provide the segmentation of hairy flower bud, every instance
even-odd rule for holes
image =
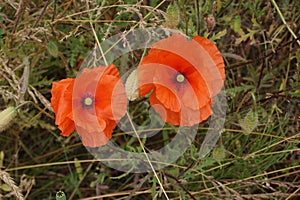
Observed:
[[[0,112],[0,132],[1,132],[7,129],[15,117],[17,113],[16,110],[16,108],[12,106],[7,107],[5,110],[4,110]]]
[[[179,10],[177,6],[178,5],[174,5],[170,4],[167,9],[166,14],[166,21],[165,26],[168,28],[173,29],[177,27],[180,21]]]
[[[205,19],[206,26],[208,30],[209,31],[213,30],[215,26],[215,19],[213,15],[212,14],[208,14],[210,15],[205,16],[204,20]]]

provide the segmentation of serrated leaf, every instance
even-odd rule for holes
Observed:
[[[138,82],[137,73],[137,69],[136,69],[132,71],[126,80],[125,87],[126,92],[127,96],[130,101],[133,101],[139,97]]]
[[[77,158],[74,159],[75,162],[74,163],[77,174],[79,178],[79,180],[82,180],[83,176],[83,170],[81,165],[80,162],[79,163]]]
[[[224,147],[222,146],[216,146],[213,151],[212,154],[213,158],[218,162],[219,162],[223,161],[226,157],[226,153]]]
[[[258,123],[258,116],[256,112],[257,111],[250,110],[246,115],[243,120],[239,120],[239,124],[243,129],[246,133],[251,133],[256,127]]]
[[[56,42],[50,41],[47,43],[47,49],[51,56],[52,54],[53,57],[57,57],[58,55],[58,48],[56,44],[54,43]]]
[[[167,9],[166,14],[166,21],[165,25],[167,28],[171,28],[172,29],[177,27],[180,21],[179,14],[179,10],[177,5],[174,5],[170,4]]]
[[[226,35],[227,31],[225,28],[224,30],[220,31],[210,39],[213,40],[213,41],[221,39],[222,37]]]
[[[233,20],[233,24],[232,25],[234,32],[239,33],[239,31],[241,28],[241,17],[238,15],[236,15]]]
[[[201,164],[201,168],[205,168],[213,166],[216,162],[216,160],[210,157],[207,157],[200,160],[202,161]]]

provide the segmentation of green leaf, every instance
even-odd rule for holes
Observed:
[[[250,110],[246,115],[244,119],[243,120],[239,120],[239,124],[246,133],[251,133],[256,127],[258,123],[258,115],[256,111]]]
[[[154,178],[153,178],[152,182],[153,180],[151,191],[152,199],[156,194],[156,192],[157,180],[158,179]]]
[[[179,175],[179,168],[172,168],[168,170],[168,173],[176,177]]]
[[[80,162],[79,163],[77,158],[74,159],[75,163],[74,161],[75,168],[79,178],[79,180],[82,180],[83,176],[83,170],[81,165]]]
[[[236,15],[233,20],[233,24],[232,25],[234,32],[239,33],[239,31],[241,28],[241,17],[238,15]]]
[[[226,153],[224,147],[222,146],[216,146],[213,151],[212,154],[213,158],[218,162],[219,162],[223,161],[226,157]]]
[[[214,158],[208,157],[206,157],[200,160],[203,161],[201,163],[201,167],[200,165],[201,169],[210,167],[215,166],[213,165],[217,162],[216,161]]]
[[[5,184],[1,184],[0,186],[0,189],[6,192],[10,192],[11,190],[11,189],[8,185],[4,183]]]
[[[57,57],[58,55],[58,48],[56,44],[54,43],[56,42],[50,41],[47,43],[47,49],[51,56],[52,54],[53,57]]]
[[[226,35],[227,31],[225,28],[224,30],[220,31],[216,34],[212,36],[211,40],[213,40],[213,41],[221,39],[222,37]]]
[[[300,90],[297,90],[293,92],[290,92],[290,94],[292,97],[299,98],[300,96]]]

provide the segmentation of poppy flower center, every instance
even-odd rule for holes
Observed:
[[[92,95],[88,94],[81,99],[81,104],[82,108],[87,109],[92,108],[94,105],[93,106],[94,102],[94,97]]]
[[[185,80],[185,79],[184,75],[179,73],[176,77],[176,81],[180,83],[184,82]]]
[[[84,105],[89,106],[91,106],[93,102],[93,99],[90,97],[88,97],[84,99]]]

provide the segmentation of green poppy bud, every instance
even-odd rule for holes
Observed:
[[[180,21],[180,19],[179,10],[177,5],[174,5],[170,4],[167,9],[166,14],[166,21],[165,26],[168,28],[173,29],[177,27]]]
[[[5,110],[4,110],[0,112],[0,132],[1,132],[7,129],[12,122],[16,115],[17,115],[16,108],[12,106],[7,107]]]

